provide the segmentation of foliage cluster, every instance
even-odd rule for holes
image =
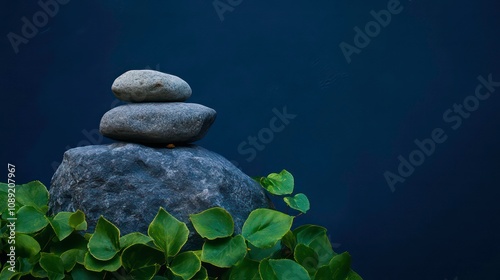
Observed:
[[[182,250],[188,239],[189,231],[187,225],[176,219],[161,207],[149,226],[147,234],[135,232],[122,236],[118,228],[101,215],[93,233],[88,232],[84,213],[80,211],[58,213],[54,216],[47,215],[49,194],[45,186],[37,180],[27,184],[15,186],[15,199],[7,184],[0,184],[0,210],[1,215],[0,242],[2,269],[0,273],[0,280],[47,278],[52,280],[71,279],[152,279],[156,280],[177,279],[207,279],[254,280],[309,279],[358,280],[362,278],[350,268],[351,258],[348,253],[336,254],[333,250],[324,227],[312,225],[304,225],[292,230],[294,217],[272,209],[257,209],[250,213],[242,228],[241,234],[235,234],[233,218],[225,209],[217,207],[189,216],[195,231],[205,240],[201,249],[193,251]],[[294,179],[290,173],[284,170],[279,173],[273,173],[265,177],[253,178],[272,195],[284,196],[283,201],[301,214],[309,211],[309,201],[304,194],[293,195]],[[13,250],[16,256],[10,258]]]

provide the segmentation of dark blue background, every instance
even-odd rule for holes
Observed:
[[[499,157],[500,87],[455,131],[441,117],[445,111],[474,93],[478,76],[492,74],[493,80],[500,81],[500,11],[496,0],[458,1],[402,0],[403,12],[393,16],[390,23],[348,64],[339,47],[342,41],[353,44],[355,25],[363,28],[372,18],[369,11],[385,9],[389,1],[289,1],[278,3],[245,0],[220,20],[211,1],[138,1],[120,0],[83,1],[71,0],[26,44],[21,44],[17,55],[6,37],[9,32],[20,34],[23,15],[30,19],[40,8],[35,1],[10,1],[1,8],[1,72],[2,112],[1,161],[15,164],[18,183],[39,179],[49,186],[54,162],[60,161],[65,150],[85,143],[88,139],[81,131],[95,131],[103,114],[118,103],[109,89],[113,80],[127,70],[150,68],[180,76],[192,85],[193,95],[189,102],[200,103],[216,109],[218,117],[208,134],[199,144],[236,162],[249,175],[264,175],[286,168],[295,175],[297,191],[310,196],[312,210],[297,219],[299,223],[313,223],[326,226],[337,251],[350,251],[354,268],[365,279],[500,279],[499,188],[500,174],[497,170]],[[397,172],[398,155],[405,157],[416,148],[413,140],[430,137],[432,129],[442,127],[449,138],[392,192],[382,174],[386,171]],[[238,145],[269,125],[273,108],[280,110],[286,106],[288,112],[297,115],[251,162],[237,150]],[[108,143],[112,141],[93,135],[94,143]]]

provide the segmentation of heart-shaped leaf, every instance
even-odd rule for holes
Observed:
[[[215,207],[204,211],[197,214],[190,215],[190,219],[195,229],[201,237],[211,240],[218,238],[222,238],[231,236],[234,231],[234,223],[232,217],[229,212],[222,208],[218,207]]]
[[[69,218],[69,224],[73,229],[78,231],[83,230],[87,230],[87,223],[85,220],[85,214],[80,210],[75,211],[77,212],[72,213],[70,217]]]
[[[48,206],[49,194],[47,188],[39,181],[33,181],[26,184],[17,186],[16,189],[16,200],[23,205],[27,206],[31,206],[39,211],[44,214],[48,211]]]
[[[126,248],[134,244],[146,244],[154,240],[150,237],[141,233],[137,232],[133,232],[121,237],[120,240],[120,248]]]
[[[116,255],[111,259],[106,261],[102,261],[95,258],[88,252],[85,254],[84,263],[84,267],[88,270],[96,272],[107,271],[113,272],[118,270],[121,266],[120,257],[120,255]]]
[[[314,274],[317,269],[319,262],[319,257],[317,253],[311,248],[303,244],[298,244],[295,249],[294,253],[294,257],[295,261],[306,269],[310,275],[314,275]]]
[[[103,261],[107,261],[112,259],[120,250],[120,245],[119,241],[120,237],[120,232],[118,228],[110,222],[101,216],[98,221],[94,233],[90,239],[88,244],[88,248],[91,255],[98,260]]]
[[[61,241],[67,237],[73,232],[74,228],[70,226],[69,221],[70,216],[74,213],[71,212],[59,212],[50,222],[51,225],[58,239]]]
[[[244,238],[240,235],[236,235],[238,236],[206,241],[204,245],[203,244],[201,259],[204,262],[206,262],[218,267],[226,268],[234,265],[246,256],[247,250],[246,244]]]
[[[293,221],[293,217],[271,209],[257,209],[252,211],[243,226],[242,231],[243,237],[255,246],[261,248],[268,248],[274,246],[290,229]]]
[[[64,274],[65,272],[63,262],[60,257],[54,254],[42,253],[39,262],[40,266],[47,272],[47,277],[51,280],[60,280],[64,279],[65,275]]]
[[[306,269],[295,262],[291,260],[287,259],[280,259],[276,260],[272,259],[266,259],[261,262],[259,266],[259,272],[262,279],[271,280],[287,280],[291,279],[304,280],[309,280],[311,279]]]
[[[173,274],[187,280],[192,278],[201,268],[201,261],[195,253],[191,251],[187,251],[189,252],[184,252],[176,256],[172,261],[169,267]]]
[[[336,255],[332,248],[330,241],[326,233],[327,230],[323,227],[318,226],[314,225],[304,225],[295,229],[293,232],[296,238],[297,244],[303,244],[313,249],[317,253],[319,258],[319,262],[318,266],[322,266],[329,263],[330,259],[335,255]]]
[[[283,198],[286,204],[293,209],[297,210],[303,213],[306,213],[310,208],[310,203],[306,195],[299,193],[292,197],[285,197]]]
[[[243,279],[250,280],[261,280],[261,278],[259,272],[259,262],[251,260],[247,258],[244,258],[244,259],[233,267],[231,268],[231,272],[229,278],[229,280],[239,280]]]
[[[262,187],[272,194],[279,195],[283,195],[292,194],[294,187],[294,179],[291,173],[283,169],[280,173],[271,173],[266,177],[262,177],[259,182]]]
[[[23,233],[34,233],[42,229],[49,224],[49,220],[45,216],[45,215],[38,210],[32,206],[23,206],[18,210],[17,215],[16,232]]]
[[[165,262],[165,258],[164,253],[160,251],[149,246],[142,244],[135,244],[126,248],[123,252],[121,256],[121,260],[123,267],[130,271],[136,270],[145,267],[152,266],[156,264],[161,265]]]
[[[178,253],[187,241],[188,237],[189,231],[185,223],[181,222],[171,215],[161,207],[159,211],[152,222],[149,226],[148,230],[148,234],[153,240],[155,245],[159,247],[165,254],[166,258],[174,256]]]

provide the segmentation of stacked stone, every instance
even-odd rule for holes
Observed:
[[[203,105],[192,103],[183,103],[191,96],[192,91],[188,83],[176,76],[152,70],[131,70],[118,77],[112,85],[112,91],[118,99],[131,103],[116,107],[105,113],[101,120],[100,131],[104,136],[121,141],[145,144],[187,144],[202,139],[216,118],[216,111]]]

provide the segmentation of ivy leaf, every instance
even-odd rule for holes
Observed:
[[[23,205],[27,206],[31,206],[40,211],[40,212],[45,214],[48,210],[48,206],[49,194],[47,188],[39,181],[33,181],[26,184],[17,186],[16,189],[16,200]]]
[[[222,238],[231,236],[234,231],[234,223],[232,217],[229,212],[222,208],[218,207],[215,207],[204,211],[197,214],[189,215],[190,219],[195,229],[201,237],[211,240],[218,238]]]
[[[285,197],[283,198],[286,204],[291,208],[299,211],[303,213],[306,213],[310,208],[310,203],[306,195],[299,193],[292,197]]]
[[[121,259],[123,267],[130,271],[136,270],[145,267],[152,266],[156,264],[162,265],[165,261],[164,253],[160,251],[144,244],[135,244],[126,248],[121,255]]]
[[[317,269],[319,262],[319,257],[317,253],[311,248],[303,244],[298,244],[295,249],[294,256],[295,261],[306,269],[310,275],[314,275]]]
[[[272,194],[279,195],[283,195],[292,194],[294,187],[294,179],[291,173],[283,169],[280,173],[271,173],[266,177],[262,177],[259,182],[262,187]]]
[[[70,216],[74,213],[68,212],[59,212],[50,222],[51,225],[58,239],[61,241],[67,237],[73,232],[73,228],[69,225],[69,220]]]
[[[123,249],[135,244],[146,244],[154,240],[150,237],[141,233],[137,232],[132,232],[120,238],[120,248],[122,248]]]
[[[17,214],[16,231],[20,233],[34,233],[42,229],[48,225],[49,221],[45,216],[45,215],[38,210],[32,206],[23,206],[18,210]]]
[[[107,261],[112,259],[120,250],[120,242],[119,244],[120,233],[119,229],[114,225],[103,217],[101,216],[98,221],[94,233],[88,242],[88,246],[89,252],[92,256],[98,260],[103,261]]]
[[[84,262],[84,266],[87,270],[96,272],[107,271],[113,272],[118,270],[121,266],[120,255],[116,255],[111,259],[106,261],[102,261],[95,258],[88,252],[85,255]]]
[[[280,259],[276,260],[272,259],[266,259],[261,262],[259,266],[259,273],[262,279],[271,280],[287,280],[291,279],[304,280],[309,280],[311,279],[308,273],[305,268],[293,261],[288,259]]]
[[[244,224],[242,230],[243,237],[255,246],[261,248],[268,248],[273,246],[290,230],[293,221],[293,217],[274,210],[261,208],[263,209],[257,209],[251,212]]]
[[[218,267],[225,268],[231,267],[244,258],[247,252],[245,240],[241,235],[236,235],[238,236],[206,241],[204,245],[203,244],[201,259],[204,262],[206,262]]]
[[[160,248],[164,252],[166,257],[171,257],[176,255],[181,249],[187,241],[188,237],[189,231],[185,223],[181,222],[167,212],[162,208],[160,209],[152,222],[148,228],[148,234],[153,240],[154,244]]]
[[[195,253],[191,251],[187,251],[189,252],[184,252],[176,256],[172,261],[169,267],[173,274],[187,280],[192,278],[201,268],[201,261]]]
[[[87,230],[87,223],[85,219],[85,214],[80,210],[75,211],[77,212],[72,213],[70,217],[69,218],[69,224],[73,229],[78,231],[83,230]]]
[[[47,272],[47,277],[51,280],[61,280],[65,278],[64,271],[65,273],[63,262],[60,257],[54,254],[45,253],[41,253],[41,257],[40,258],[39,263],[43,270]]]

